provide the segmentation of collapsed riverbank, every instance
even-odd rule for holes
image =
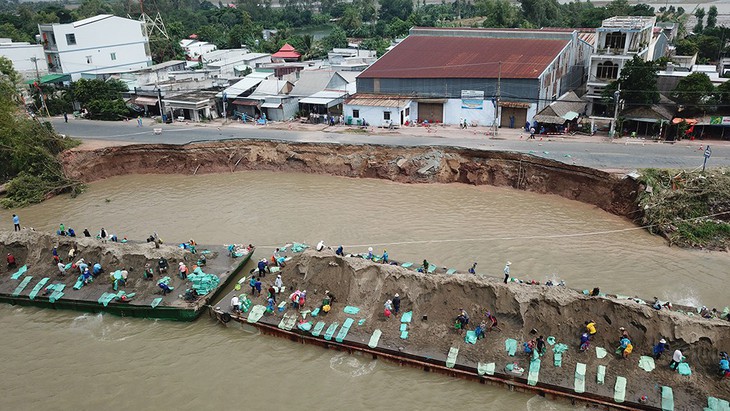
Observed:
[[[262,170],[313,173],[360,178],[378,178],[404,183],[460,183],[478,185],[504,186],[544,194],[552,194],[594,205],[608,212],[634,219],[639,212],[636,202],[640,187],[637,182],[629,178],[585,167],[571,165],[530,155],[511,152],[448,148],[298,143],[285,143],[265,141],[228,141],[183,145],[136,145],[107,147],[88,150],[81,148],[65,151],[60,156],[66,174],[70,177],[86,182],[127,174],[187,174],[231,172],[246,170]]]
[[[585,392],[608,398],[615,396],[613,383],[618,375],[627,379],[626,401],[635,401],[646,394],[649,406],[661,407],[660,386],[668,386],[674,389],[675,409],[702,409],[708,396],[730,398],[730,389],[717,376],[718,352],[730,349],[730,323],[720,320],[709,320],[675,311],[658,311],[636,301],[609,297],[590,297],[571,289],[514,283],[504,284],[497,279],[465,274],[422,274],[396,266],[378,264],[356,257],[337,257],[330,251],[321,252],[307,251],[294,257],[281,272],[284,282],[289,288],[281,300],[293,289],[307,289],[308,310],[317,307],[328,289],[337,299],[330,313],[308,321],[342,322],[349,316],[341,310],[348,304],[361,310],[353,316],[357,325],[353,325],[348,335],[368,337],[377,329],[383,331],[378,347],[428,358],[444,359],[452,346],[459,349],[458,364],[473,368],[479,363],[495,362],[498,370],[515,361],[523,368],[529,368],[529,359],[520,351],[512,358],[505,350],[505,340],[510,337],[521,343],[539,335],[554,336],[558,343],[566,343],[570,348],[563,356],[562,367],[553,367],[553,353],[549,350],[542,359],[539,382],[572,390],[577,363],[586,364]],[[664,337],[673,349],[681,349],[692,369],[692,377],[685,377],[668,368],[670,353],[665,353],[650,373],[637,366],[640,355],[651,355],[652,345]],[[498,317],[502,331],[488,332],[486,338],[472,345],[464,342],[464,336],[453,328],[454,319],[461,307],[471,314],[470,330],[490,311]],[[400,322],[397,318],[386,319],[383,314],[383,302],[399,292],[402,300],[401,312],[413,311],[413,320],[407,327],[407,339],[401,338]],[[599,331],[587,353],[577,351],[578,337],[586,320],[595,320]],[[627,361],[612,355],[620,334],[619,327],[625,327],[632,340],[634,352]],[[596,383],[596,370],[599,365],[607,366],[605,384]],[[597,359],[595,347],[604,347],[610,352],[607,357]],[[279,318],[293,310],[266,315]],[[263,297],[254,297],[254,304],[262,304]],[[227,308],[228,301],[224,299],[219,305]]]

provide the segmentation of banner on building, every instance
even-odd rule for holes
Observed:
[[[462,90],[461,95],[461,109],[467,109],[482,110],[484,101],[484,92],[477,90]]]
[[[710,119],[710,125],[715,125],[730,126],[730,117],[724,116],[726,117],[716,116],[711,116]]]

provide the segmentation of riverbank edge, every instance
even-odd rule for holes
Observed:
[[[661,408],[630,401],[615,403],[612,398],[590,393],[578,394],[560,386],[542,383],[538,381],[535,386],[529,385],[526,378],[511,376],[495,370],[493,375],[480,375],[476,368],[461,364],[457,361],[452,369],[447,367],[445,361],[439,361],[431,357],[408,353],[380,347],[370,348],[366,340],[356,341],[350,335],[346,336],[341,343],[315,337],[295,328],[289,331],[278,328],[277,323],[265,323],[269,319],[265,317],[254,323],[248,323],[247,318],[242,315],[232,315],[217,307],[209,306],[209,315],[217,320],[220,324],[227,325],[231,319],[244,326],[252,326],[264,334],[286,339],[301,344],[311,344],[338,351],[345,351],[351,355],[355,352],[371,355],[373,359],[385,360],[394,363],[454,377],[490,385],[507,387],[511,391],[515,391],[523,393],[532,393],[551,400],[568,402],[572,405],[589,405],[596,409],[615,411],[637,410],[646,411],[661,411]]]
[[[641,214],[636,202],[642,186],[632,178],[587,167],[572,165],[531,155],[514,152],[482,150],[453,147],[425,147],[339,144],[335,143],[287,143],[261,140],[231,141],[195,143],[185,145],[143,144],[86,149],[82,147],[65,151],[59,156],[66,175],[87,183],[111,177],[132,174],[175,174],[190,175],[242,171],[272,171],[299,172],[358,178],[377,178],[403,183],[460,183],[513,188],[543,194],[552,194],[596,206],[610,213],[637,221]]]

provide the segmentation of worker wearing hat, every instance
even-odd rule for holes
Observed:
[[[506,284],[508,283],[510,276],[510,267],[512,263],[509,261],[507,261],[507,262],[504,269],[504,276],[505,274],[504,283]]]

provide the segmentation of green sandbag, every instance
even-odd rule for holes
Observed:
[[[447,275],[452,275],[456,273],[456,269],[450,268],[452,269],[448,269],[446,272]]]
[[[278,325],[278,328],[283,329],[288,331],[292,330],[298,318],[298,314],[296,313],[285,313],[280,322]]]
[[[601,359],[607,356],[607,350],[601,347],[596,347],[596,355],[598,359]]]
[[[163,299],[164,298],[160,297],[152,300],[151,305],[152,308],[156,308],[162,301]]]
[[[82,279],[78,279],[73,287],[73,289],[78,290],[83,286],[83,281]]]
[[[724,400],[713,397],[708,397],[708,407],[704,411],[730,411],[730,405],[727,400]]]
[[[690,367],[688,363],[682,362],[677,367],[677,369],[680,375],[686,376],[690,376],[691,375],[691,371]]]
[[[405,331],[401,332],[400,338],[403,339],[407,339],[408,337],[409,332],[408,331]]]
[[[496,364],[494,363],[478,363],[478,368],[477,366],[478,374],[481,375],[494,375]]]
[[[360,309],[360,308],[352,306],[346,306],[343,310],[346,314],[355,315],[359,313]]]
[[[336,341],[342,343],[346,336],[349,331],[350,328],[354,322],[355,321],[351,318],[347,318],[344,322],[342,327],[340,329],[335,338]]]
[[[465,342],[471,344],[476,344],[477,340],[477,336],[475,331],[467,331],[466,334],[465,338]]]
[[[538,383],[540,366],[541,362],[539,358],[537,359],[533,359],[530,363],[529,371],[527,380],[529,385],[534,386]]]
[[[276,273],[280,272],[281,268],[277,266],[274,266],[269,268],[270,273]]]
[[[66,271],[70,269],[72,267],[72,263],[67,263],[64,268],[65,271],[66,269]]]
[[[35,286],[32,290],[29,295],[30,300],[34,300],[37,295],[43,287],[50,280],[47,277],[40,280]]]
[[[409,267],[413,266],[413,263],[412,262],[407,262],[400,265],[404,268],[411,268]]]
[[[369,341],[368,346],[373,349],[377,347],[380,338],[382,334],[382,330],[376,329],[371,336],[370,340]]]
[[[55,302],[63,297],[64,293],[65,292],[59,291],[55,291],[49,296],[49,300],[51,303],[55,303]]]
[[[546,341],[551,346],[555,345],[556,341],[556,338],[553,336],[549,336]]]
[[[413,320],[412,319],[413,312],[411,311],[403,313],[403,314],[401,318],[401,322],[404,323],[409,323]]]
[[[316,337],[319,337],[326,324],[324,321],[319,321],[315,326],[311,332],[312,335]]]
[[[661,407],[662,411],[674,411],[674,403],[673,392],[672,387],[662,386],[661,391]]]
[[[312,323],[310,322],[306,322],[298,324],[298,328],[301,330],[306,331],[310,331],[312,327]]]
[[[626,387],[627,382],[626,378],[621,376],[617,376],[615,385],[614,398],[615,402],[619,403],[623,403],[625,401]]]
[[[101,305],[106,298],[109,293],[105,292],[98,298],[97,302]]]
[[[586,364],[582,363],[577,363],[576,368],[574,382],[574,391],[577,393],[584,393],[585,391]]]
[[[335,322],[331,324],[330,325],[327,329],[324,336],[324,339],[329,341],[331,340],[339,325],[339,322]]]
[[[459,351],[459,349],[455,347],[451,347],[447,356],[446,363],[445,363],[447,368],[454,368]]]
[[[516,352],[517,348],[517,341],[514,339],[505,339],[505,348],[508,353],[510,356],[514,356]]]
[[[640,368],[648,372],[651,372],[654,368],[655,370],[655,363],[653,358],[651,357],[645,356],[641,356],[638,363],[639,367]]]
[[[251,310],[247,317],[247,322],[252,324],[258,322],[263,316],[266,310],[266,307],[262,305],[255,305]]]
[[[562,353],[554,353],[554,366],[557,367],[562,367]]]
[[[438,267],[434,264],[430,264],[428,269],[427,272],[427,273],[431,273],[435,272],[435,271]]]
[[[17,297],[24,289],[30,282],[32,279],[32,277],[27,275],[15,289],[12,294],[12,296]]]
[[[358,326],[360,326],[364,325],[364,324],[366,320],[367,319],[362,318],[364,319],[360,319],[358,322]]]
[[[312,317],[316,317],[318,316],[320,312],[320,308],[318,307],[317,307],[310,313]]]
[[[400,328],[401,333],[403,331],[407,331],[408,324],[406,323],[401,323]]]
[[[16,280],[20,278],[27,270],[27,265],[23,265],[18,271],[11,276],[11,279]]]
[[[604,365],[600,365],[598,366],[597,377],[597,383],[603,385],[605,382],[606,366]]]

